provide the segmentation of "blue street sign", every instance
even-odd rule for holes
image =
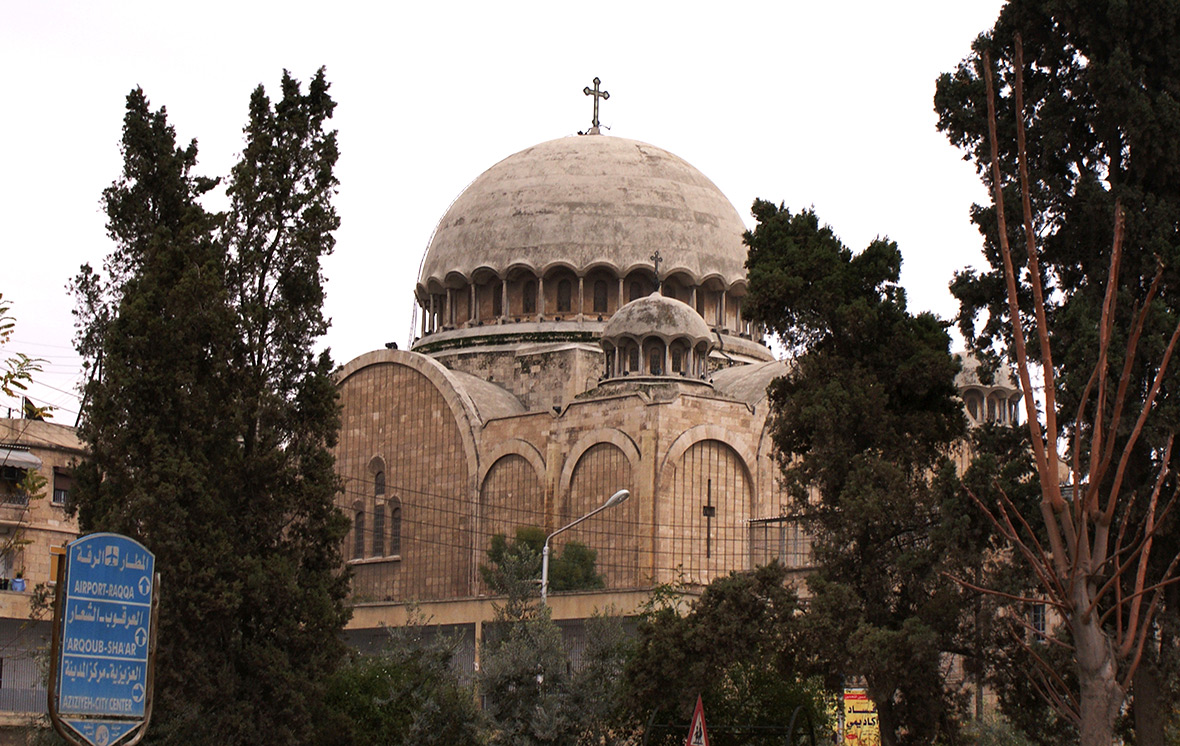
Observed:
[[[65,582],[59,611],[61,628],[58,654],[56,710],[61,719],[87,743],[97,746],[113,745],[145,721],[149,685],[148,678],[155,569],[153,554],[133,539],[115,534],[91,534],[67,544]]]

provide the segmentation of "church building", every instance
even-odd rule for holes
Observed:
[[[641,602],[653,585],[674,582],[700,587],[718,576],[777,560],[802,572],[809,562],[809,543],[791,518],[767,428],[767,385],[786,370],[764,343],[762,330],[741,318],[746,283],[743,221],[731,203],[705,175],[670,152],[646,143],[598,134],[597,125],[588,134],[547,141],[507,157],[476,178],[441,217],[424,257],[415,290],[419,315],[411,350],[375,350],[346,363],[338,374],[343,417],[336,464],[346,486],[338,504],[353,521],[345,552],[353,572],[354,640],[406,619],[407,603],[435,621],[464,633],[493,613],[480,572],[493,535],[532,525],[551,532],[590,512],[622,488],[632,497],[555,538],[554,553],[572,539],[593,548],[605,590],[549,595],[555,619],[578,619],[610,604],[624,613]]]

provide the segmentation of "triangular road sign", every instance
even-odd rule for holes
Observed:
[[[685,746],[709,746],[709,740],[703,710],[703,703],[700,695],[698,695],[698,700],[696,704]]]

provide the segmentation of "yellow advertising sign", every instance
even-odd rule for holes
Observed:
[[[881,742],[878,715],[874,704],[864,688],[844,689],[843,728],[843,742],[845,746],[879,746]]]

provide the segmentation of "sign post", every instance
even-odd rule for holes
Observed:
[[[134,539],[116,534],[100,533],[85,536],[68,543],[65,555],[60,557],[55,606],[49,700],[50,717],[58,734],[75,746],[131,746],[143,738],[151,715],[159,578],[155,571],[154,555]]]

